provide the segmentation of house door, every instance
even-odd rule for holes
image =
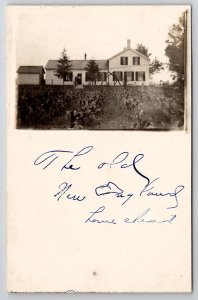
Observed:
[[[80,85],[82,84],[82,73],[78,73],[77,76],[77,84]]]

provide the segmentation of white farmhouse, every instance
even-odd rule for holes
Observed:
[[[129,85],[143,85],[141,84],[148,85],[149,83],[149,58],[147,57],[135,50],[130,48],[130,40],[127,40],[127,46],[124,50],[108,59],[108,71],[114,75],[109,77],[109,83],[110,85],[114,85],[116,81],[116,79],[123,83],[126,82],[128,86]]]
[[[43,83],[44,81],[44,74],[45,72],[43,67],[41,66],[20,66],[17,71],[18,75],[18,84],[25,85],[38,85]]]
[[[130,85],[149,85],[149,58],[135,50],[130,47],[130,40],[127,40],[127,47],[122,51],[117,54],[106,60],[95,60],[98,65],[100,72],[97,78],[96,83],[98,85],[104,84],[115,85],[121,85],[125,84]],[[84,60],[71,60],[71,76],[63,83],[66,85],[73,85],[76,77],[78,77],[78,83],[82,85],[90,85],[89,75],[85,69],[87,64],[86,53]],[[56,60],[49,60],[45,68],[46,70],[46,85],[62,85],[62,80],[55,75],[58,61]]]
[[[89,76],[85,70],[85,68],[87,64],[86,55],[84,60],[71,60],[71,68],[72,66],[71,72],[71,76],[64,83],[64,85],[73,85],[74,83],[75,77],[78,77],[78,81],[79,85],[86,85],[90,84]],[[49,85],[62,85],[63,83],[62,79],[59,78],[55,75],[58,61],[56,60],[49,60],[45,68],[46,70],[46,84]],[[98,65],[100,72],[99,76],[98,76],[96,84],[102,84],[102,82],[106,82],[107,78],[106,77],[108,70],[108,61],[106,60],[95,60]]]

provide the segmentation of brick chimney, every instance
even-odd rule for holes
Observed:
[[[85,52],[84,57],[85,62],[87,59],[87,54]]]
[[[129,39],[127,39],[127,49],[130,49],[131,47],[131,40]]]

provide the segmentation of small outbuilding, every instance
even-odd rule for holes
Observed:
[[[39,85],[44,83],[44,74],[45,72],[43,66],[20,66],[17,71],[18,75],[18,84],[21,85]]]

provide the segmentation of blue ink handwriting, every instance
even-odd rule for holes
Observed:
[[[75,171],[80,169],[80,167],[79,166],[75,166],[74,163],[76,163],[77,158],[78,158],[87,154],[91,151],[93,150],[93,146],[88,146],[86,147],[85,147],[76,153],[73,152],[75,151],[63,150],[53,150],[45,152],[38,156],[34,162],[34,165],[38,165],[42,164],[44,165],[43,170],[50,166],[61,154],[72,154],[71,158],[62,166],[61,171],[65,169],[69,170],[73,170]]]
[[[112,194],[118,198],[124,199],[125,201],[120,205],[124,205],[133,195],[132,193],[127,193],[129,194],[125,195],[123,190],[119,188],[116,184],[110,181],[106,184],[96,187],[95,192],[97,196],[109,195]]]
[[[109,224],[113,224],[113,225],[117,224],[115,218],[108,220],[110,219],[99,219],[97,218],[96,220],[95,216],[101,213],[105,210],[105,206],[102,206],[97,209],[89,213],[92,215],[86,219],[85,223],[92,223],[103,224],[101,223],[105,224],[103,223]]]
[[[139,214],[138,216],[131,220],[129,218],[125,218],[124,221],[124,222],[129,224],[136,223],[144,222],[145,223],[166,223],[171,224],[176,217],[176,215],[171,215],[169,219],[161,220],[160,221],[155,219],[149,219],[145,220],[143,217],[148,214],[151,210],[149,207],[148,209],[147,209]]]
[[[73,195],[69,193],[65,193],[67,192],[71,189],[72,185],[73,184],[69,184],[66,182],[64,182],[59,185],[60,192],[59,190],[54,196],[55,197],[57,197],[57,201],[59,201],[63,196],[69,200],[78,201],[84,201],[86,197],[84,195],[83,197],[79,195]]]
[[[131,167],[133,168],[136,173],[147,181],[147,185],[148,184],[150,183],[150,179],[145,175],[141,172],[139,170],[136,165],[140,161],[144,158],[144,154],[137,154],[134,158],[132,162],[133,163],[127,164],[128,163],[123,163],[129,156],[129,152],[123,152],[119,154],[111,161],[113,162],[107,163],[108,162],[103,162],[98,165],[98,169],[102,169],[105,166],[107,166],[111,168],[116,165],[118,165],[121,169],[125,169]]]
[[[178,199],[177,195],[184,189],[184,185],[178,185],[177,188],[176,186],[172,192],[157,192],[153,190],[154,188],[154,186],[152,184],[160,178],[156,178],[144,187],[140,193],[140,197],[141,196],[145,193],[147,195],[145,196],[167,197],[165,196],[173,197],[175,201],[175,205],[170,207],[167,207],[167,209],[171,209],[179,207],[178,206]]]

